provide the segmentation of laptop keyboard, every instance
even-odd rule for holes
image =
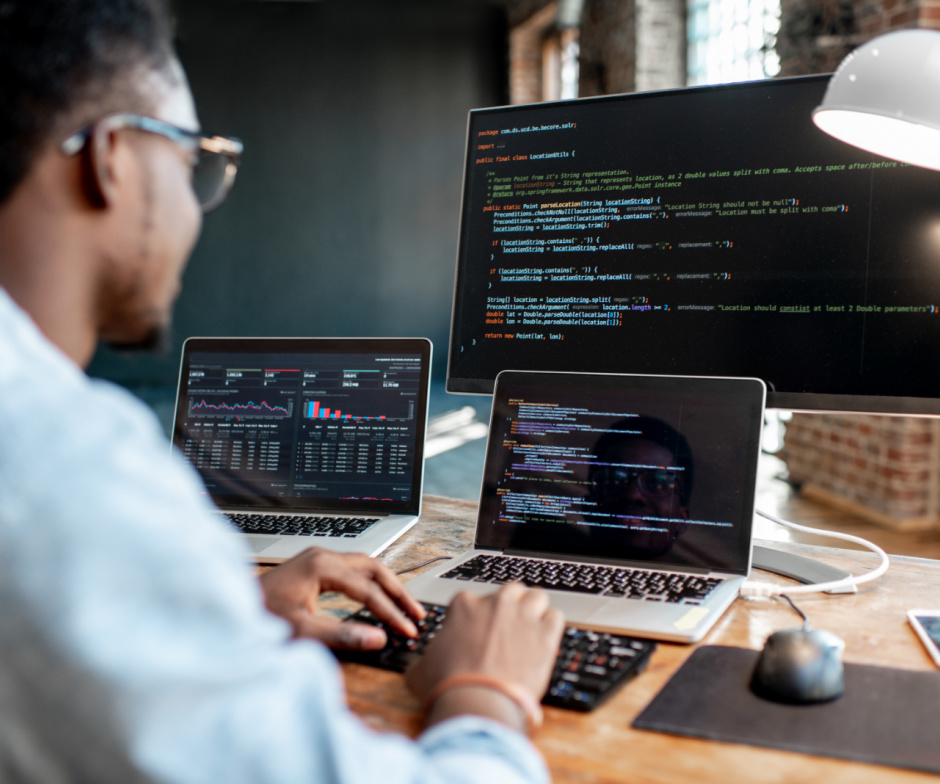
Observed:
[[[650,571],[608,566],[539,560],[510,556],[492,555],[478,555],[442,575],[443,578],[498,584],[514,581],[533,587],[555,590],[571,591],[613,597],[698,605],[722,580],[694,575]]]
[[[378,518],[344,518],[313,516],[244,514],[240,513],[227,513],[226,516],[242,533],[349,537],[357,537],[377,522]]]
[[[656,646],[655,642],[625,636],[567,627],[565,631],[548,688],[542,699],[542,704],[580,711],[591,711],[600,705],[629,680],[643,670]],[[418,624],[419,636],[413,639],[392,631],[365,608],[346,619],[380,626],[385,629],[389,639],[385,648],[380,651],[334,651],[340,659],[400,672],[421,655],[445,619],[447,607],[424,603],[428,616]]]

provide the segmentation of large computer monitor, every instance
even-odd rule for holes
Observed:
[[[508,368],[761,377],[768,385],[770,407],[940,415],[940,175],[863,153],[829,137],[812,125],[811,112],[821,101],[828,77],[816,76],[478,110],[470,112],[447,388],[451,392],[490,393],[496,373]]]

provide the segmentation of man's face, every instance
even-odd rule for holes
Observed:
[[[681,503],[679,487],[662,481],[669,473],[657,469],[674,465],[674,458],[671,452],[661,445],[643,439],[626,438],[597,457],[601,462],[622,465],[609,467],[596,473],[590,497],[599,512],[615,516],[611,521],[630,529],[630,546],[647,554],[664,553],[685,527],[688,511]],[[642,470],[641,466],[658,467]]]
[[[191,186],[192,152],[164,136],[133,130],[121,130],[122,142],[127,145],[134,165],[130,167],[132,182],[124,195],[124,203],[115,206],[120,215],[120,257],[109,258],[100,330],[102,340],[114,346],[124,348],[153,348],[161,343],[169,328],[173,304],[180,290],[182,272],[201,229],[201,211]],[[153,95],[153,117],[190,130],[197,130],[199,126],[192,97],[181,69],[176,81],[154,73],[143,88]]]

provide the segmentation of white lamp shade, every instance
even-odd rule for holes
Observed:
[[[822,130],[843,141],[882,156],[923,167],[940,170],[940,32],[916,29],[894,32],[871,40],[848,55],[831,78],[823,102],[813,113],[813,121]]]

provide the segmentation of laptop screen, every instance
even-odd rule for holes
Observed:
[[[329,339],[193,338],[184,345],[173,440],[199,472],[212,498],[220,507],[233,509],[282,507],[302,509],[373,512],[410,512],[419,507],[431,348],[426,339]]]
[[[761,380],[506,371],[497,378],[476,543],[478,547],[702,568],[745,574],[749,567],[757,469],[765,392]]]

